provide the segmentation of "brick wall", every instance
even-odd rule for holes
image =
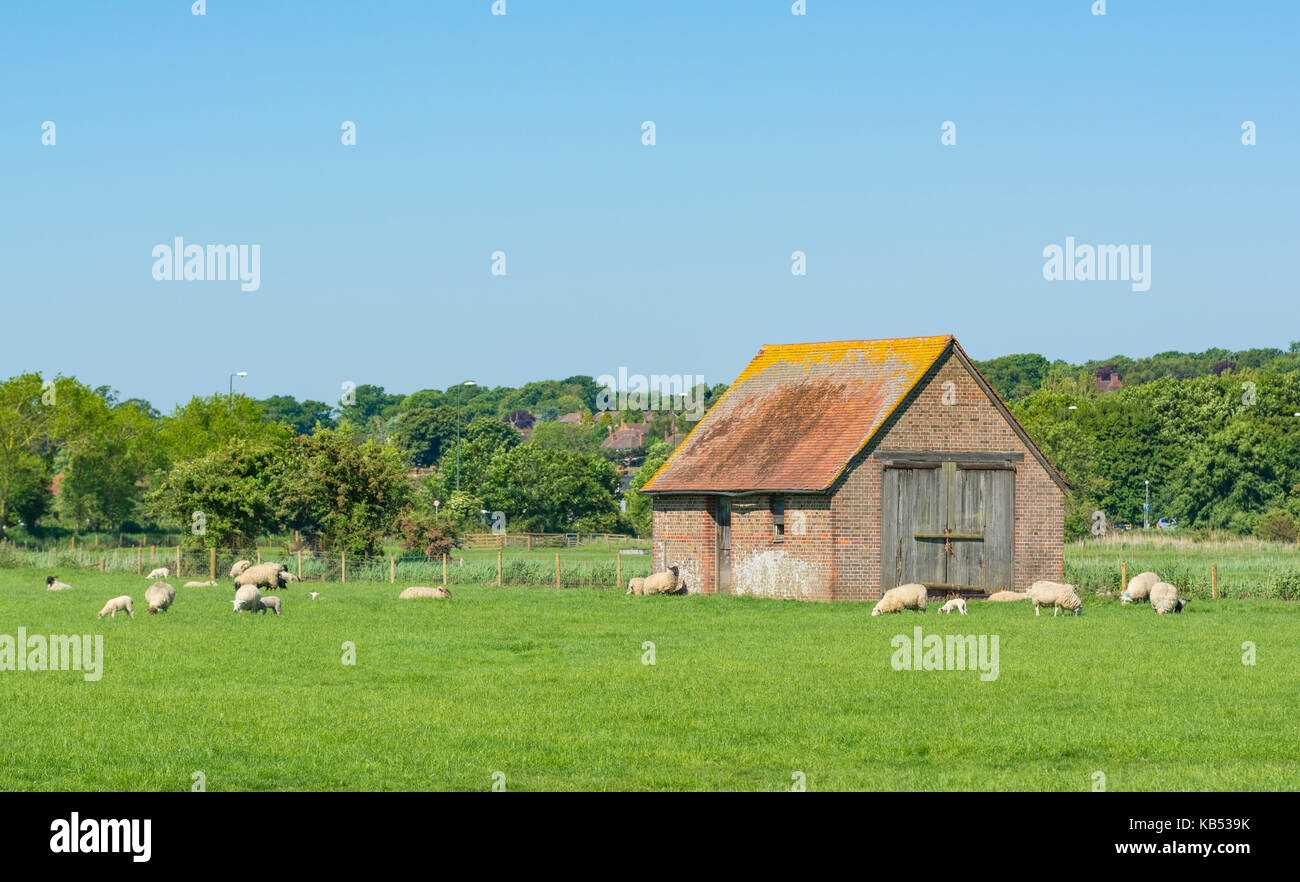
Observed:
[[[679,578],[685,579],[689,593],[711,593],[715,591],[716,549],[716,505],[713,497],[702,495],[656,496],[653,503],[652,520],[653,524],[652,567],[654,572],[661,572],[673,565],[679,566]]]

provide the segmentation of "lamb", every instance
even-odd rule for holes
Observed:
[[[247,560],[240,560],[233,564],[229,572],[229,574],[232,579],[236,578],[252,565],[251,561]]]
[[[420,598],[449,599],[451,595],[450,591],[444,586],[433,587],[417,586],[413,586],[405,589],[399,594],[399,599],[416,599]]]
[[[626,594],[631,595],[640,595],[644,594],[644,587],[645,577],[630,578]]]
[[[218,582],[214,580],[212,581],[205,581],[201,582],[197,581],[192,581],[188,582],[183,585],[184,588],[207,587],[217,586]]]
[[[126,595],[122,595],[108,601],[98,614],[98,618],[102,618],[107,615],[114,619],[117,611],[125,611],[133,620],[133,612],[132,599]]]
[[[299,577],[286,569],[282,571],[281,578],[282,582],[287,583],[301,581]]]
[[[905,609],[912,609],[923,613],[927,609],[928,595],[925,585],[911,583],[888,590],[872,610],[871,616],[900,612]]]
[[[246,610],[251,611],[257,611],[261,598],[260,592],[257,587],[252,585],[247,585],[239,588],[236,592],[235,597],[232,601],[234,611]]]
[[[277,615],[281,615],[281,599],[277,596],[270,596],[260,598],[256,611],[263,612],[272,611]]]
[[[1129,582],[1120,599],[1122,604],[1128,604],[1147,600],[1153,586],[1160,582],[1158,575],[1154,572],[1147,571],[1134,576]]]
[[[989,602],[1008,602],[1029,599],[1029,592],[1023,592],[1009,591],[1003,590],[990,595],[986,600]]]
[[[170,571],[166,566],[152,570],[146,577],[147,579],[156,581],[159,580],[165,580],[169,577]]]
[[[967,615],[967,608],[966,601],[960,597],[956,597],[951,599],[942,606],[939,611],[940,613],[947,614],[955,610],[962,615]]]
[[[314,600],[318,598],[319,598],[320,594],[319,592],[310,592],[310,598]]]
[[[52,575],[47,577],[46,582],[47,586],[47,590],[52,591],[69,590],[71,586],[57,580],[55,576]]]
[[[269,562],[253,566],[248,568],[235,577],[235,588],[249,585],[272,590],[283,587],[286,583],[284,577],[285,569],[283,564]]]
[[[1157,614],[1165,614],[1170,612],[1181,613],[1189,600],[1177,597],[1177,589],[1171,584],[1164,582],[1159,582],[1150,588],[1149,596],[1151,605]]]
[[[144,592],[149,614],[153,614],[162,611],[166,611],[174,601],[175,593],[174,587],[165,582],[160,581],[153,584]]]
[[[680,580],[678,568],[675,564],[664,572],[656,573],[644,579],[641,587],[643,595],[671,595],[685,593],[685,586]]]
[[[1082,604],[1071,585],[1044,580],[1040,580],[1032,584],[1029,590],[1029,597],[1033,600],[1036,616],[1040,614],[1040,606],[1045,605],[1054,605],[1054,617],[1063,608],[1073,612],[1077,616],[1082,615]]]

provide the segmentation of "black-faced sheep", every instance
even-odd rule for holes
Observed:
[[[46,580],[47,590],[52,591],[69,590],[71,586],[57,580],[56,577],[51,575]]]

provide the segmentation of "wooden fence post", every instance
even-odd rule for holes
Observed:
[[[180,545],[178,544],[176,548],[175,575],[179,577],[181,570],[181,562],[182,558]]]
[[[142,574],[142,555],[143,547],[138,545],[137,550],[137,575]]]
[[[1120,588],[1122,593],[1127,590],[1126,562],[1121,562],[1121,583]]]
[[[502,553],[499,548],[497,556],[497,578],[496,582],[497,586],[501,586],[502,582]]]
[[[262,561],[261,556],[260,548],[256,548],[256,562],[260,565]]]
[[[341,551],[341,582],[346,584],[346,551]]]
[[[297,573],[299,580],[301,580],[302,574],[302,554],[301,549],[298,549],[297,554]]]
[[[214,547],[210,549],[210,580],[216,580],[216,549]]]
[[[395,583],[395,562],[394,555],[390,552],[390,584]]]
[[[447,563],[448,557],[445,552],[442,557],[442,584],[444,587],[447,583]]]
[[[531,534],[526,534],[526,551],[531,551]]]
[[[621,569],[621,553],[616,553],[616,588],[622,588]]]
[[[150,549],[151,554],[150,556],[151,568],[156,558],[156,546],[152,545],[151,544]]]
[[[1212,564],[1212,599],[1218,599],[1217,582],[1217,564]]]
[[[99,563],[99,569],[101,573],[105,572],[105,561],[104,557],[101,557]]]
[[[560,556],[558,552],[555,555],[555,586],[558,590],[560,587]]]

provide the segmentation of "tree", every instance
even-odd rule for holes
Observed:
[[[582,524],[592,527],[602,522],[614,524],[618,516],[616,497],[618,482],[616,470],[612,464],[598,457],[548,449],[531,444],[522,444],[492,459],[484,479],[481,493],[487,509],[504,512],[511,530],[546,532],[562,532]]]
[[[39,374],[28,373],[0,382],[0,536],[12,521],[18,507],[25,508],[29,516],[42,513],[48,504],[48,499],[41,499],[48,491],[53,450],[52,435],[58,380],[54,381],[53,396]],[[34,523],[23,518],[27,528],[33,527]]]
[[[382,387],[363,383],[352,390],[350,403],[340,404],[339,409],[341,415],[355,425],[367,425],[373,417],[391,418],[397,415],[404,396],[395,394],[387,394]]]
[[[142,408],[131,401],[115,404],[103,388],[91,392],[81,387],[61,396],[75,423],[64,441],[59,458],[64,473],[57,502],[61,515],[75,523],[101,529],[117,529],[135,514],[147,476],[164,465],[157,439],[157,421],[148,408]]]
[[[645,538],[652,534],[652,498],[639,492],[666,462],[672,451],[665,442],[659,441],[647,444],[647,453],[632,482],[630,492],[626,496],[626,514],[637,536]]]
[[[536,425],[529,439],[529,443],[545,448],[594,455],[600,455],[600,444],[607,434],[606,428],[597,426],[561,423],[555,422],[543,422]]]
[[[396,422],[392,436],[393,443],[408,455],[413,465],[424,468],[434,464],[449,443],[454,443],[456,431],[456,412],[454,407],[442,406],[435,408],[414,408],[403,413]]]
[[[319,424],[327,429],[334,426],[333,411],[330,406],[322,402],[311,400],[297,401],[293,396],[280,395],[269,397],[258,402],[262,408],[264,421],[275,422],[291,427],[297,434],[311,434]]]
[[[472,442],[482,441],[490,445],[499,451],[509,450],[522,442],[517,430],[508,424],[493,417],[481,416],[473,419],[463,430],[463,435]]]
[[[158,439],[165,462],[174,463],[197,458],[241,440],[273,445],[292,434],[288,428],[277,423],[263,422],[261,405],[252,399],[237,393],[233,396],[215,394],[206,398],[196,396],[184,405],[178,405],[169,416],[163,418],[159,428]]]

